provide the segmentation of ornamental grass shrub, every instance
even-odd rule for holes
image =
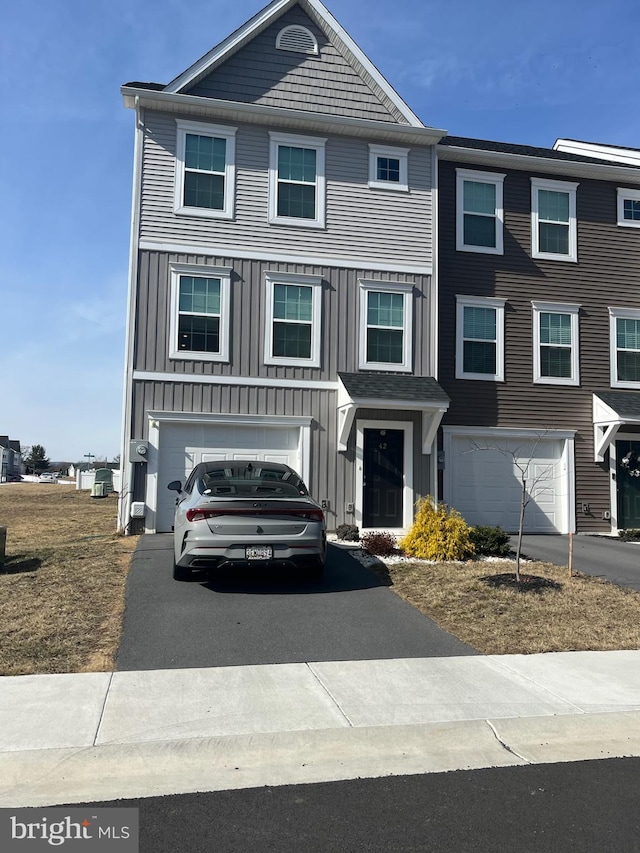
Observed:
[[[398,544],[408,556],[436,561],[464,560],[473,556],[475,551],[471,536],[471,528],[456,510],[443,504],[433,504],[432,498],[428,497],[418,502],[415,520],[408,534]]]

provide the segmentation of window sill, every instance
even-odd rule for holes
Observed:
[[[324,222],[317,220],[282,217],[269,217],[269,225],[280,225],[301,228],[308,228],[323,229],[326,227]]]
[[[174,214],[178,216],[211,219],[219,219],[232,220],[234,217],[232,211],[220,210],[206,208],[188,207],[182,207],[174,209]]]
[[[503,247],[489,247],[475,246],[463,244],[458,244],[455,251],[475,253],[498,255],[504,255]]]
[[[217,354],[197,351],[171,351],[169,354],[169,359],[172,360],[182,361],[186,360],[207,362],[230,363],[230,359],[226,353]]]
[[[369,181],[368,184],[369,188],[394,191],[399,192],[408,192],[409,188],[407,184],[389,182],[379,181]]]
[[[573,255],[561,255],[548,253],[534,252],[533,251],[532,256],[533,259],[541,260],[556,261],[574,263],[578,262],[577,256]]]

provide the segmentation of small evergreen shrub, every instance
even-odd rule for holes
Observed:
[[[397,548],[396,536],[388,532],[368,532],[361,539],[361,546],[372,555],[385,557],[390,556],[396,552]]]
[[[640,529],[634,528],[630,528],[628,529],[620,530],[619,533],[620,538],[624,541],[640,541]]]
[[[431,497],[418,501],[415,519],[409,533],[398,543],[408,556],[436,561],[463,560],[474,556],[474,546],[470,535],[472,530],[457,511],[442,504],[433,505]]]
[[[357,542],[361,539],[360,538],[359,530],[357,526],[349,524],[340,524],[336,530],[336,535],[339,540]]]
[[[470,538],[475,550],[476,556],[494,556],[499,557],[506,556],[511,552],[510,537],[500,526],[491,526],[480,525],[470,529]]]

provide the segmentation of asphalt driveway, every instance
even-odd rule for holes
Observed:
[[[623,587],[627,587],[640,591],[640,543],[625,542],[613,537],[585,535],[574,535],[573,566],[574,570],[599,577]],[[522,545],[523,554],[532,559],[549,562],[555,565],[564,566],[568,565],[569,535],[524,535]],[[511,536],[512,548],[516,547],[517,537]]]
[[[325,575],[321,581],[302,581],[289,574],[266,578],[248,573],[219,577],[196,574],[191,582],[178,582],[173,579],[172,534],[143,535],[132,560],[128,581],[123,632],[116,665],[118,670],[140,670],[325,661],[436,657],[476,654],[475,650],[438,628],[436,624],[398,597],[342,548],[330,545]]]

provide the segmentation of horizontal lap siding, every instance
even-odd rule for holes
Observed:
[[[440,358],[439,381],[452,399],[444,424],[576,430],[576,492],[578,531],[602,530],[608,526],[602,513],[610,508],[608,464],[595,464],[593,453],[592,391],[610,387],[608,306],[639,307],[638,272],[640,268],[640,232],[616,226],[616,184],[582,179],[577,191],[578,264],[531,259],[531,173],[511,171],[504,180],[505,233],[504,257],[455,251],[455,163],[441,161],[439,181],[440,211]],[[505,307],[505,383],[455,380],[455,294],[502,297],[508,301]],[[532,300],[581,304],[579,323],[580,349],[580,387],[533,384],[533,356]],[[591,514],[581,513],[582,503],[590,504]],[[474,169],[472,165],[460,163],[460,167]]]
[[[269,134],[265,128],[240,125],[236,135],[236,178],[235,217],[233,221],[187,216],[177,216],[173,213],[176,140],[176,122],[173,116],[145,110],[145,119],[140,237],[203,246],[241,246],[247,250],[350,258],[361,257],[386,263],[425,265],[431,262],[431,156],[429,148],[411,148],[409,155],[410,192],[386,191],[368,188],[369,149],[366,140],[329,135],[326,145],[326,228],[318,229],[268,224],[268,203]]]
[[[429,376],[430,277],[404,274],[379,273],[374,270],[350,270],[295,264],[275,264],[271,262],[240,260],[222,256],[176,255],[146,251],[140,253],[136,346],[133,369],[190,375],[248,376],[313,380],[336,380],[338,371],[358,371],[359,312],[359,279],[402,282],[414,284],[413,307],[414,373]],[[231,290],[231,359],[229,364],[168,359],[170,262],[232,267]],[[322,276],[322,301],[321,368],[271,366],[263,364],[266,290],[264,273],[268,270]]]
[[[298,7],[294,7],[187,92],[191,95],[345,116],[391,122],[401,121],[400,112],[385,99],[386,105],[303,11]],[[302,25],[315,35],[319,49],[318,55],[309,55],[276,49],[276,38],[281,29],[291,24]]]

